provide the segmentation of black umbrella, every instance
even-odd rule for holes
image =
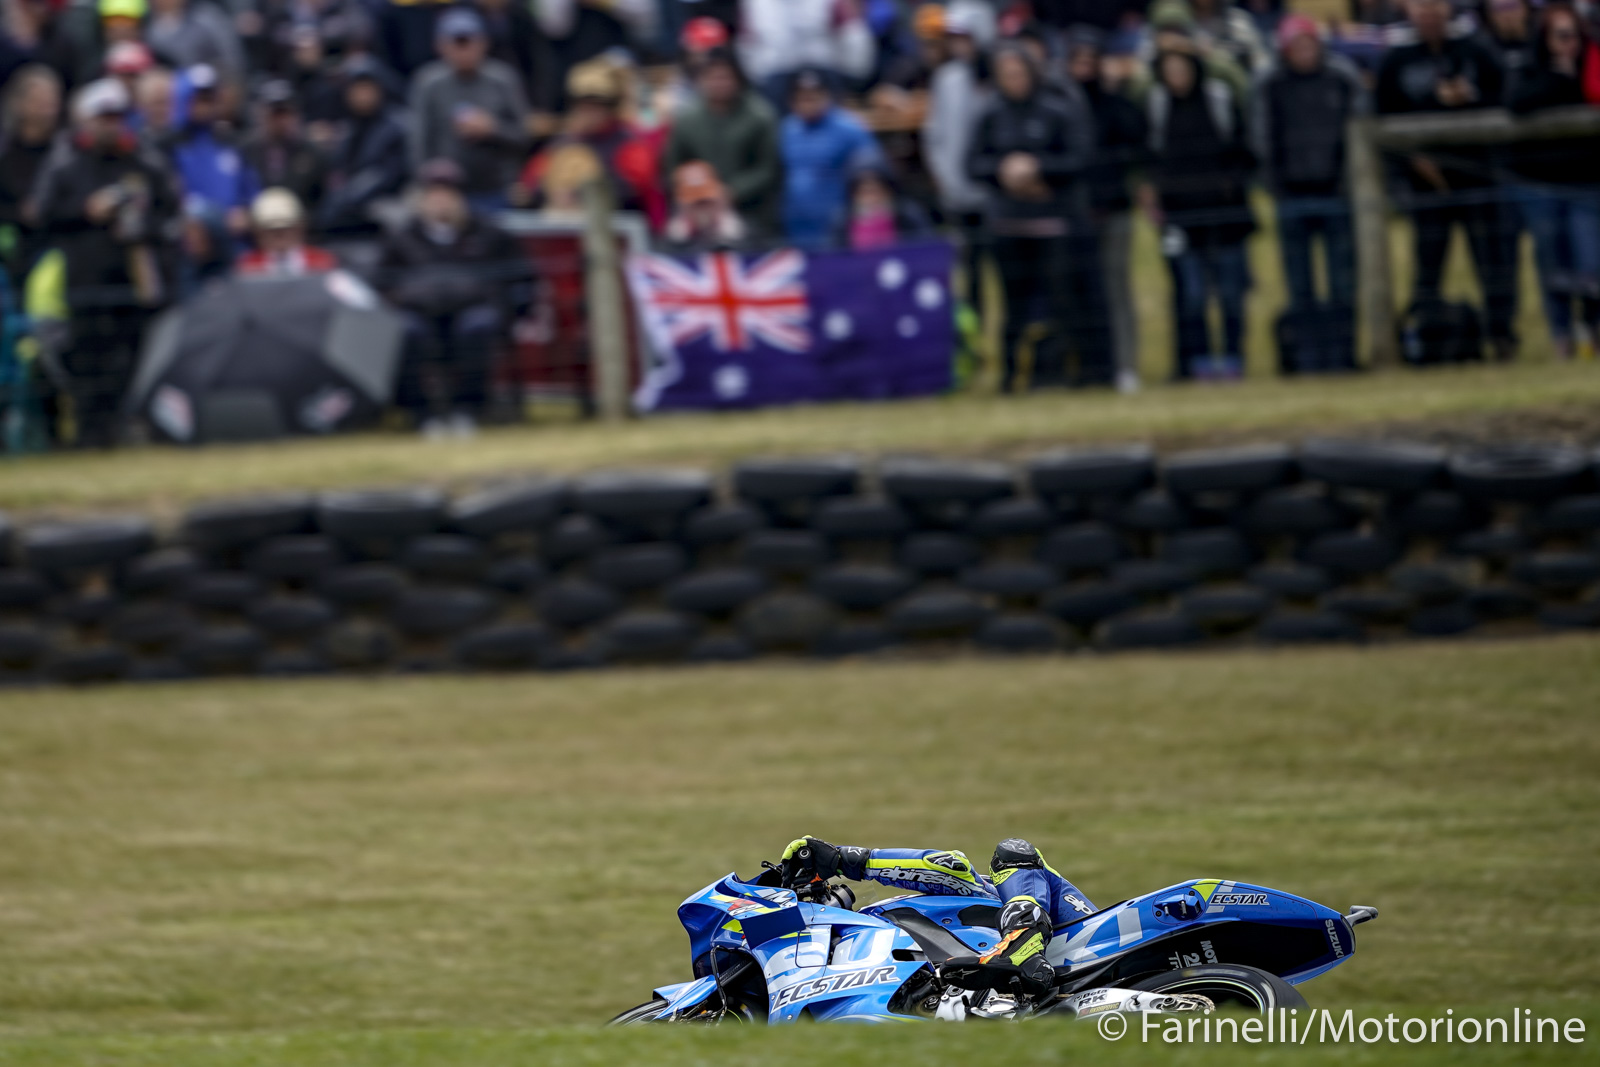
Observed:
[[[300,278],[235,278],[219,282],[155,322],[147,338],[128,402],[166,436],[182,443],[265,438],[291,433],[328,433],[373,421],[391,400],[402,347],[403,325],[370,288],[350,273],[338,271]]]

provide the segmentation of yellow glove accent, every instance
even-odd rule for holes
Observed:
[[[807,846],[808,838],[802,837],[792,841],[787,845],[782,854],[781,859],[786,860],[792,859],[799,850]]]
[[[1043,951],[1045,942],[1042,934],[1036,934],[1022,946],[1017,952],[1010,956],[1010,962],[1014,965],[1019,965],[1033,956]]]

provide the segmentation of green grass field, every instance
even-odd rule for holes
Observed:
[[[771,1063],[1143,1061],[1156,1054],[1070,1026],[603,1033],[598,1023],[687,972],[685,940],[672,911],[684,896],[730,869],[748,873],[799,832],[855,843],[959,847],[984,858],[997,837],[1025,833],[1101,905],[1191,876],[1222,876],[1274,885],[1341,908],[1357,901],[1382,908],[1352,961],[1305,988],[1314,1005],[1406,1013],[1527,1008],[1600,1025],[1600,715],[1600,640],[1580,637],[1289,652],[1023,660],[973,659],[636,671],[557,677],[404,678],[13,692],[0,699],[0,1064],[208,1064]],[[1354,1047],[1277,1054],[1314,1062],[1576,1061],[1585,1049]],[[1269,1053],[1219,1048],[1176,1053],[1179,1062],[1233,1063]]]
[[[977,393],[885,404],[831,404],[739,413],[668,416],[613,426],[564,420],[488,430],[471,442],[432,442],[410,434],[388,433],[187,450],[171,447],[132,448],[110,453],[65,452],[0,462],[0,508],[66,513],[131,507],[170,515],[195,498],[250,491],[427,482],[456,485],[535,470],[565,472],[612,465],[725,464],[752,454],[854,450],[865,454],[920,451],[951,455],[1013,456],[1069,442],[1146,439],[1167,447],[1256,438],[1294,438],[1317,432],[1375,432],[1400,428],[1410,433],[1479,436],[1489,433],[1600,438],[1600,368],[1595,363],[1545,363],[1447,368],[1308,380],[1256,379],[1233,386],[1157,386],[1131,397],[1102,392],[1043,392],[1015,399]]]

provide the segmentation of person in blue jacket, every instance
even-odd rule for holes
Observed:
[[[179,78],[177,131],[168,149],[182,186],[185,254],[179,285],[189,292],[205,279],[225,273],[242,248],[241,240],[249,228],[248,208],[261,189],[259,178],[240,153],[231,128],[222,111],[220,78],[215,68],[202,64],[190,68]]]
[[[838,875],[852,881],[867,881],[926,894],[986,897],[1001,901],[998,923],[1000,942],[980,958],[981,962],[1014,968],[1027,993],[1040,995],[1054,986],[1054,969],[1044,954],[1050,940],[1070,923],[1095,912],[1088,898],[1047,863],[1038,849],[1022,838],[1009,838],[996,845],[987,877],[977,873],[963,852],[942,850],[878,849],[834,845],[812,836],[794,839],[784,850],[782,860],[822,880]]]
[[[807,69],[795,75],[791,91],[791,112],[783,121],[780,133],[780,148],[785,171],[783,218],[785,233],[791,243],[805,249],[819,249],[828,245],[836,222],[847,206],[849,176],[857,166],[881,160],[882,152],[875,138],[856,118],[836,106],[825,72]]]

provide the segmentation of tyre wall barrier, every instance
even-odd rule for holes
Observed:
[[[633,662],[741,660],[766,654],[848,656],[913,645],[1022,653],[1354,641],[1600,627],[1600,455],[1555,445],[1506,445],[1456,452],[1415,444],[1315,440],[1157,455],[1140,445],[1054,451],[1018,463],[836,456],[748,460],[719,478],[700,470],[601,471],[565,480],[530,478],[452,497],[430,488],[271,494],[199,504],[167,532],[136,516],[0,526],[0,682],[19,683],[387,671],[569,669]]]

